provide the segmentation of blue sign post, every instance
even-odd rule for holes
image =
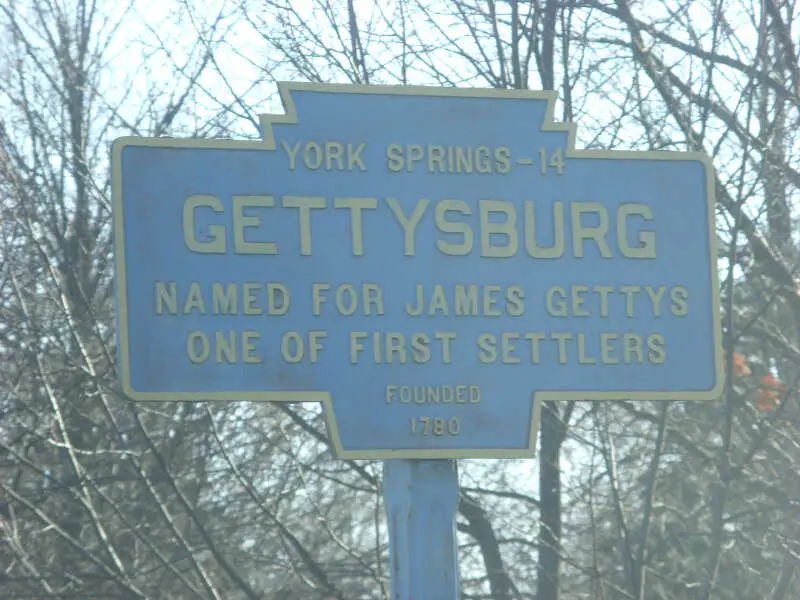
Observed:
[[[712,166],[704,156],[690,153],[575,150],[573,125],[553,123],[553,94],[525,91],[290,84],[279,86],[286,114],[262,117],[263,139],[254,141],[122,137],[113,147],[119,362],[123,391],[134,400],[241,400],[321,403],[335,454],[338,458],[387,459],[385,488],[395,556],[420,544],[418,510],[403,512],[410,502],[434,502],[429,490],[432,472],[456,486],[454,458],[531,457],[535,449],[540,405],[543,400],[700,400],[718,397],[722,384]],[[446,592],[407,588],[397,580],[393,598],[456,598],[457,577],[441,582]],[[453,520],[444,529],[446,552],[454,552]],[[434,510],[452,520],[456,505],[448,501]],[[409,560],[408,568],[429,569],[432,562]]]

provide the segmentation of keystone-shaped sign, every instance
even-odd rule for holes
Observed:
[[[712,165],[704,155],[690,153],[575,150],[573,125],[553,123],[554,94],[527,91],[293,84],[279,85],[286,114],[262,117],[262,141],[122,137],[112,147],[119,356],[123,392],[135,400],[236,400],[322,403],[335,453],[339,458],[421,458],[528,457],[535,451],[540,403],[545,400],[704,400],[720,395],[722,380]]]

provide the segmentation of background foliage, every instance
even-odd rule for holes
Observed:
[[[258,113],[275,110],[274,80],[556,89],[560,119],[578,122],[579,146],[608,149],[703,150],[713,157],[717,171],[719,261],[728,381],[724,396],[711,403],[566,403],[547,406],[537,460],[463,462],[459,524],[464,599],[790,600],[798,597],[800,457],[796,387],[800,354],[800,299],[796,213],[800,172],[797,136],[800,83],[798,7],[793,0],[433,0],[237,0],[197,1],[5,0],[0,12],[0,598],[359,599],[387,597],[386,536],[376,463],[331,461],[325,433],[315,406],[133,404],[116,392],[108,166],[109,142],[119,135],[256,137]]]

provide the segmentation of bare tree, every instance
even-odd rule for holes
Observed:
[[[720,400],[708,403],[552,403],[544,409],[539,458],[532,461],[474,461],[463,465],[459,524],[464,599],[786,599],[798,597],[798,408],[795,394],[800,347],[796,206],[800,169],[797,146],[800,67],[796,49],[798,6],[792,1],[671,0],[659,3],[625,1],[336,1],[242,0],[118,5],[82,1],[13,0],[0,6],[0,381],[0,597],[368,598],[387,597],[386,536],[376,464],[330,460],[329,443],[317,406],[134,404],[116,392],[108,166],[108,142],[117,135],[258,136],[258,114],[272,109],[275,79],[557,90],[559,119],[577,122],[580,146],[611,149],[703,150],[716,166],[717,222],[727,387]]]

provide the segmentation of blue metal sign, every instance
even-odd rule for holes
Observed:
[[[285,84],[280,87],[286,115],[262,117],[263,141],[122,138],[113,145],[113,162],[119,353],[123,391],[135,400],[233,400],[321,402],[338,457],[354,458],[523,457],[533,455],[541,400],[710,399],[719,396],[722,380],[712,166],[704,156],[690,153],[618,152],[574,149],[574,126],[553,123],[553,95],[543,92]]]

